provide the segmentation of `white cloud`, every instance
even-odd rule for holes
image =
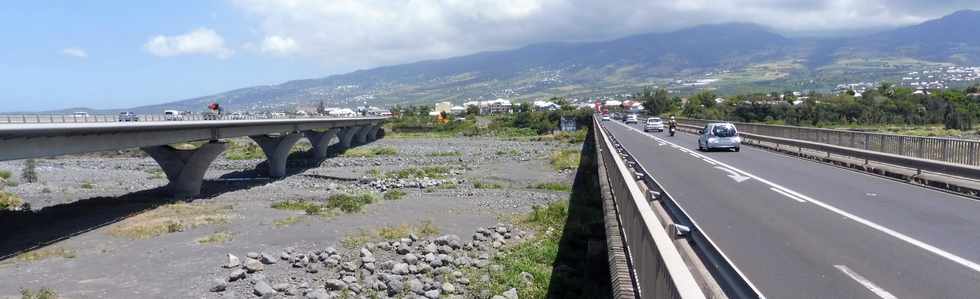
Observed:
[[[279,54],[286,54],[294,52],[298,50],[298,46],[296,42],[293,38],[289,37],[284,37],[276,35],[272,35],[266,37],[263,41],[261,47],[261,51],[263,52]]]
[[[151,38],[143,45],[144,49],[155,56],[165,57],[181,55],[212,55],[222,59],[229,57],[235,52],[225,47],[224,39],[212,29],[204,28],[199,28],[184,34],[172,36],[158,35]]]
[[[64,55],[73,57],[83,59],[87,58],[88,56],[87,52],[83,49],[76,47],[70,47],[61,50],[61,54]]]
[[[313,57],[324,64],[345,64],[364,67],[459,55],[480,51],[512,48],[539,42],[556,41],[604,40],[637,33],[667,31],[706,23],[743,22],[757,23],[786,32],[837,31],[907,25],[948,14],[957,9],[980,8],[980,2],[972,0],[790,0],[443,0],[390,1],[386,0],[330,1],[308,0],[276,1],[272,0],[233,0],[234,4],[259,22],[259,31],[268,35],[261,48],[268,51],[289,44],[303,45],[290,51]],[[274,42],[270,41],[274,36],[287,37]]]

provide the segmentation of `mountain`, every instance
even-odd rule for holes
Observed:
[[[351,106],[367,102],[373,105],[404,103],[429,103],[446,100],[458,103],[468,99],[489,99],[498,98],[527,99],[557,95],[580,96],[634,92],[644,86],[703,86],[695,80],[711,77],[718,80],[717,87],[746,87],[771,90],[788,84],[798,88],[823,88],[857,76],[892,76],[910,68],[939,65],[946,63],[973,65],[980,64],[980,40],[971,35],[980,25],[980,11],[960,11],[944,17],[920,24],[856,37],[791,39],[754,24],[738,23],[704,25],[671,32],[640,34],[608,41],[573,43],[557,42],[536,44],[512,50],[485,52],[452,58],[381,67],[321,78],[292,81],[277,85],[244,88],[223,93],[164,104],[135,108],[140,112],[157,112],[165,109],[202,110],[209,102],[218,101],[230,109],[282,110],[292,107],[309,107],[322,100],[331,106]],[[799,83],[814,79],[809,86]]]

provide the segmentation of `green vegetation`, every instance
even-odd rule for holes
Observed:
[[[273,221],[273,225],[278,228],[285,227],[299,222],[303,219],[302,218],[298,216],[290,216],[282,219],[278,219]]]
[[[541,183],[535,184],[529,186],[528,188],[533,189],[547,190],[552,191],[567,192],[571,192],[572,186],[568,184],[555,182],[545,182]]]
[[[334,195],[329,198],[325,207],[332,209],[338,209],[347,213],[357,212],[361,211],[363,206],[377,201],[377,196],[372,193],[361,193],[356,195],[340,194]]]
[[[21,181],[25,183],[34,183],[38,182],[38,175],[36,170],[37,164],[35,159],[27,159],[24,164],[21,174]]]
[[[473,187],[477,189],[499,189],[503,187],[500,184],[487,182],[479,181],[474,181],[473,183]]]
[[[455,157],[462,156],[462,153],[458,151],[440,151],[438,152],[433,152],[428,154],[428,156],[433,157]]]
[[[6,170],[0,170],[0,179],[7,180],[9,180],[12,175],[10,171]]]
[[[550,156],[550,162],[553,168],[560,171],[574,169],[578,167],[580,160],[580,154],[579,150],[573,149],[563,149],[554,151]]]
[[[520,151],[516,149],[509,149],[507,150],[497,150],[495,154],[499,156],[517,156],[521,154],[521,151]]]
[[[94,189],[95,185],[93,183],[86,181],[85,181],[80,184],[80,188],[85,189]]]
[[[232,235],[227,232],[219,232],[200,238],[196,239],[196,242],[200,244],[219,244],[227,242],[232,240]]]
[[[0,191],[0,211],[17,209],[22,207],[24,205],[24,201],[19,197],[15,194],[3,191]]]
[[[934,90],[924,93],[905,87],[897,87],[887,82],[874,89],[868,90],[859,96],[853,91],[831,94],[812,93],[798,98],[791,93],[750,94],[733,96],[722,102],[714,101],[719,96],[709,91],[700,92],[690,97],[685,105],[681,106],[678,98],[667,100],[671,104],[664,105],[664,92],[645,90],[638,95],[648,112],[656,115],[674,113],[688,117],[703,119],[720,119],[737,121],[823,127],[835,126],[922,125],[940,124],[947,130],[971,130],[980,117],[980,99],[975,95],[980,89],[980,85],[961,90]],[[926,134],[930,133],[914,131],[910,133]],[[956,132],[935,132],[941,134]]]
[[[385,172],[378,170],[372,170],[371,175],[377,178],[410,179],[411,178],[421,178],[425,177],[438,179],[445,178],[449,175],[450,171],[449,167],[439,166],[428,166],[424,167],[411,167],[389,172]]]
[[[386,240],[392,240],[409,236],[411,234],[415,234],[419,237],[427,237],[434,236],[440,233],[439,228],[434,226],[430,220],[424,220],[415,225],[405,224],[384,226],[375,230],[365,230],[361,229],[344,237],[341,241],[342,245],[348,248],[356,248],[370,242],[374,242]]]
[[[113,236],[134,239],[146,239],[169,233],[178,232],[202,226],[227,223],[234,217],[232,205],[198,204],[177,203],[162,206],[147,212],[131,217],[112,225],[108,233]]]
[[[489,116],[476,116],[476,109],[469,109],[465,119],[458,119],[451,115],[444,115],[445,122],[441,122],[435,117],[427,115],[431,110],[431,106],[421,106],[393,107],[392,112],[399,116],[386,124],[393,133],[393,137],[411,138],[420,137],[434,138],[464,136],[493,136],[507,138],[518,138],[535,137],[549,134],[559,129],[559,122],[562,116],[575,118],[578,127],[588,126],[591,119],[592,110],[579,110],[572,106],[563,98],[553,98],[549,100],[558,103],[563,107],[559,111],[532,111],[530,103],[520,103],[515,105],[513,114],[508,114]],[[479,124],[477,118],[490,119],[489,124]]]
[[[318,202],[307,200],[288,200],[277,202],[272,204],[271,207],[275,209],[302,211],[307,215],[316,216],[330,216],[330,209],[324,204]]]
[[[345,157],[366,157],[389,156],[393,156],[398,154],[398,150],[394,147],[386,146],[380,146],[376,147],[358,147],[346,150],[343,155]]]
[[[400,190],[394,189],[385,192],[383,196],[384,200],[398,200],[402,198],[407,195],[406,192]]]
[[[252,142],[246,142],[242,143],[236,142],[229,142],[227,150],[224,153],[224,157],[229,160],[252,160],[265,158],[264,152],[262,150],[258,145]]]
[[[49,288],[42,288],[35,292],[29,289],[21,289],[21,299],[57,299],[58,297],[57,293],[53,290]]]
[[[16,256],[17,260],[25,262],[32,262],[46,259],[54,257],[58,257],[70,259],[76,257],[77,255],[76,251],[72,249],[64,247],[53,246],[51,247],[45,247],[20,254]]]

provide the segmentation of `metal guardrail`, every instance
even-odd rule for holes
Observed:
[[[649,173],[642,165],[638,163],[628,150],[621,146],[611,134],[605,133],[600,124],[596,123],[597,132],[602,132],[602,136],[608,139],[609,145],[613,151],[604,149],[600,152],[607,154],[614,152],[621,156],[624,163],[619,165],[631,167],[624,175],[630,180],[625,180],[621,177],[616,179],[632,182],[632,175],[630,171],[638,173],[639,178],[650,190],[649,195],[633,195],[633,200],[639,197],[643,201],[638,201],[638,205],[643,205],[646,210],[650,208],[648,201],[660,200],[675,225],[681,225],[684,232],[677,231],[673,233],[682,233],[697,255],[715,280],[729,298],[765,298],[723,253],[708,236],[704,234],[696,222]],[[646,246],[637,247],[629,246],[631,253],[637,249],[646,249]],[[637,268],[643,267],[642,261],[633,261]],[[619,158],[612,154],[613,157],[603,157],[604,159]],[[661,298],[659,295],[653,298]],[[617,189],[613,188],[614,194]],[[624,219],[628,215],[623,215]]]
[[[980,166],[980,141],[950,138],[912,136],[817,128],[733,122],[742,132],[775,137],[802,140],[826,144],[917,158],[967,165]],[[680,122],[701,126],[713,121],[694,119],[680,119]]]
[[[139,122],[162,121],[198,121],[221,120],[251,120],[274,119],[308,119],[341,118],[351,118],[349,117],[343,117],[324,115],[264,115],[242,114],[225,114],[220,116],[201,114],[184,114],[179,116],[158,114],[146,114],[136,115],[132,118],[126,117],[121,117],[117,114],[87,114],[83,115],[65,114],[12,114],[8,115],[0,115],[0,124],[19,124],[42,123],[95,123],[118,122]],[[362,117],[360,115],[351,117]]]

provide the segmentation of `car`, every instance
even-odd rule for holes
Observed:
[[[607,114],[605,114],[601,116],[601,120],[604,121],[610,121],[611,119],[609,115]]]
[[[181,112],[177,110],[165,110],[164,113],[164,120],[171,121],[175,121],[182,120],[183,116]]]
[[[732,150],[736,152],[740,151],[740,145],[741,139],[734,124],[730,123],[708,123],[703,129],[699,130],[698,147],[699,150],[708,151],[716,149],[721,149]]]
[[[132,112],[121,112],[118,117],[118,121],[121,122],[136,122],[140,121],[140,120],[139,116]]]
[[[662,119],[658,117],[650,117],[652,118],[648,118],[645,124],[644,128],[644,132],[648,132],[652,131],[663,132],[664,130],[664,124]]]
[[[625,117],[627,118],[624,119],[624,123],[629,124],[634,124],[638,123],[638,116],[634,114],[631,114]]]

